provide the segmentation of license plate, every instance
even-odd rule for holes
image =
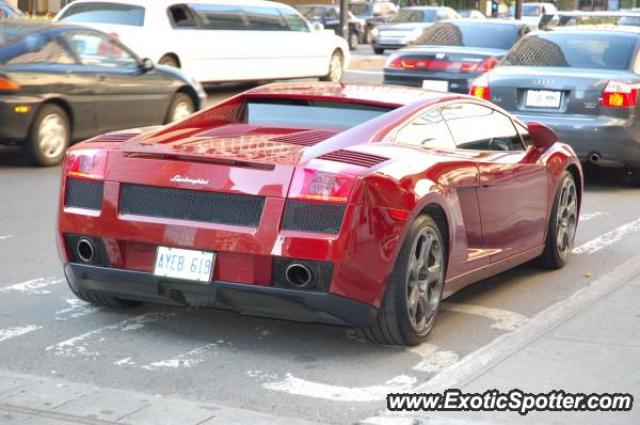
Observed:
[[[537,90],[528,90],[526,96],[526,101],[525,103],[527,107],[554,108],[559,108],[561,100],[561,91]]]
[[[439,91],[446,92],[449,90],[449,83],[448,81],[436,80],[423,80],[422,83],[422,87],[423,89]]]
[[[166,247],[158,247],[154,271],[154,275],[164,277],[205,282],[210,282],[215,263],[215,253]]]

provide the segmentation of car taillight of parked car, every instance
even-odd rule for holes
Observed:
[[[613,108],[633,108],[637,106],[638,100],[638,89],[624,82],[609,81],[606,86],[602,94],[601,106]]]
[[[490,100],[491,94],[487,77],[481,76],[474,81],[470,89],[469,94],[473,96],[487,100]]]
[[[338,174],[321,171],[314,169],[300,168],[295,170],[288,196],[289,199],[295,199],[313,201],[344,203],[348,202],[354,182],[354,177],[346,174]]]
[[[476,61],[455,61],[440,59],[429,59],[409,58],[397,57],[391,59],[387,66],[393,68],[409,70],[413,69],[418,70],[441,71],[468,73],[480,72],[481,73],[486,72],[492,69],[496,66],[497,62],[496,58],[490,57],[480,62]]]
[[[105,178],[108,152],[106,150],[94,149],[83,149],[79,150],[66,152],[65,167],[65,176],[72,177],[95,180],[102,180]]]

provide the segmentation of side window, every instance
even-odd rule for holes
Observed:
[[[279,31],[288,30],[288,27],[284,19],[281,15],[277,8],[259,7],[245,7],[243,9],[249,22],[249,29],[256,31]]]
[[[520,136],[516,130],[512,121],[509,117],[488,107],[471,103],[458,103],[443,108],[442,113],[452,133],[456,146],[460,149],[502,151],[516,151],[524,149]]]
[[[249,23],[242,8],[238,6],[226,5],[200,4],[192,4],[191,7],[200,20],[203,29],[214,30],[249,30]]]
[[[112,39],[104,35],[96,33],[78,32],[74,32],[67,35],[67,39],[69,44],[79,58],[81,63],[84,65],[100,66],[112,68],[138,68],[138,63],[134,55],[123,46]]]
[[[518,123],[515,123],[516,127],[517,130],[521,138],[525,148],[526,149],[533,145],[533,141],[529,133],[527,128],[522,125]]]
[[[66,50],[62,44],[46,35],[41,33],[36,33],[27,36],[20,44],[22,48],[16,50],[16,55],[12,54],[3,62],[8,65],[17,64],[31,64],[35,63],[48,64],[74,64],[76,62],[72,55]]]
[[[450,132],[441,114],[438,110],[431,110],[422,114],[411,122],[400,129],[396,134],[395,139],[396,143],[415,145],[431,148],[450,149],[454,149],[455,145]]]
[[[187,6],[183,5],[176,5],[169,8],[168,12],[172,26],[177,29],[186,28],[197,28],[197,23],[195,17],[191,12]]]
[[[286,8],[279,8],[280,12],[288,26],[288,30],[299,32],[309,32],[309,28],[306,21],[302,17],[299,13],[293,10]]]

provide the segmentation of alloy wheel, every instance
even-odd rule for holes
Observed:
[[[331,57],[330,68],[330,73],[329,71],[330,80],[334,82],[339,82],[342,80],[343,70],[342,58],[341,58],[340,54],[336,53]]]
[[[37,144],[38,148],[44,157],[49,158],[57,158],[62,152],[66,145],[68,137],[68,130],[64,118],[54,112],[45,116],[40,122],[37,133]]]
[[[573,246],[577,224],[577,191],[573,179],[566,178],[562,186],[557,211],[557,235],[556,244],[559,256],[565,261]]]
[[[185,101],[181,101],[176,104],[173,111],[171,118],[171,122],[175,122],[184,119],[193,114],[194,110],[193,106],[189,102]]]

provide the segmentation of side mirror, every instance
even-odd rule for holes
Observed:
[[[324,25],[320,23],[316,22],[317,23],[313,23],[312,26],[313,31],[317,32],[325,30],[324,29]]]
[[[545,125],[540,123],[534,122],[529,122],[528,125],[528,131],[531,138],[533,142],[535,147],[544,151],[548,149],[555,143],[559,140],[556,134],[552,129]]]
[[[150,58],[143,58],[141,62],[141,67],[144,72],[148,72],[154,69],[155,67],[154,63],[153,62]]]

